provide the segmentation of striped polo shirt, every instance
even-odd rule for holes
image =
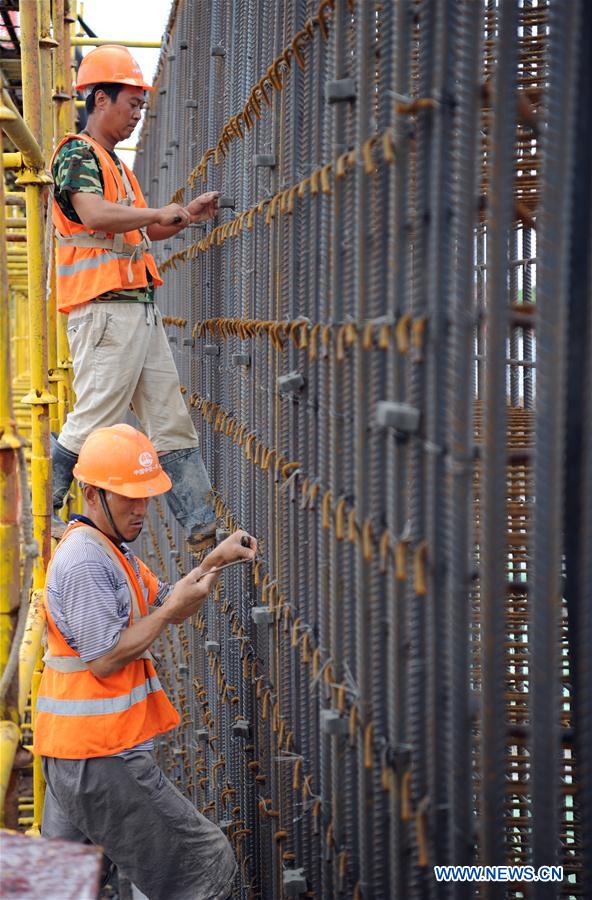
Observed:
[[[50,613],[57,627],[70,647],[78,653],[84,662],[89,662],[107,653],[115,647],[122,631],[129,623],[131,600],[129,588],[122,572],[100,546],[90,538],[84,529],[77,529],[56,549],[47,584],[47,600]],[[154,607],[161,606],[172,590],[172,585],[159,581]],[[139,569],[136,557],[126,544],[122,543],[119,548],[139,576]],[[151,739],[116,755],[124,755],[134,750],[153,750],[153,740]],[[94,523],[85,516],[75,515],[72,519],[94,527]],[[141,581],[146,598],[147,592]]]

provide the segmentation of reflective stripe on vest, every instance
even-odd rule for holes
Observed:
[[[117,697],[79,700],[56,699],[38,695],[36,707],[37,712],[46,712],[64,716],[90,716],[124,712],[136,704],[146,700],[149,694],[162,690],[158,677],[154,676],[134,688],[128,693]]]
[[[133,261],[133,254],[125,253],[119,253],[109,250],[104,250],[101,254],[93,257],[78,260],[71,264],[62,264],[57,266],[57,272],[59,276],[70,276],[86,270],[95,269],[99,268],[107,262],[121,259],[129,261]],[[143,244],[139,244],[138,247],[142,248]]]

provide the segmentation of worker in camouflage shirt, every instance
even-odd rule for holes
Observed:
[[[217,192],[204,193],[184,207],[174,203],[161,208],[147,208],[137,179],[113,151],[117,143],[128,138],[140,120],[146,89],[140,70],[127,48],[111,45],[92,50],[80,64],[77,88],[86,92],[87,126],[78,136],[67,136],[57,148],[51,165],[54,184],[53,218],[56,231],[58,309],[68,314],[67,333],[72,356],[76,402],[58,436],[52,438],[54,536],[59,536],[65,527],[57,515],[68,492],[77,456],[89,433],[99,427],[107,427],[124,421],[130,406],[158,453],[160,462],[174,484],[166,499],[187,534],[189,548],[196,552],[215,542],[215,517],[210,504],[211,484],[199,450],[197,434],[180,390],[179,378],[154,296],[161,279],[149,249],[151,241],[170,238],[190,224],[214,217],[217,211]]]

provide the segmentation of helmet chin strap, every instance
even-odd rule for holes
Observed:
[[[108,519],[114,534],[117,538],[120,544],[125,542],[126,540],[117,527],[112,516],[110,509],[107,502],[105,490],[102,488],[97,488],[103,510]]]

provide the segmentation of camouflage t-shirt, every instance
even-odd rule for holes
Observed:
[[[64,215],[72,221],[78,224],[82,223],[71,202],[71,193],[80,192],[104,194],[104,185],[99,161],[92,147],[84,141],[71,139],[61,148],[53,162],[52,173],[54,180],[54,197]],[[102,301],[131,302],[152,302],[154,298],[154,286],[149,272],[147,272],[149,283],[146,288],[106,292],[98,298]],[[115,153],[107,151],[115,162],[120,172],[123,172],[121,162]]]

